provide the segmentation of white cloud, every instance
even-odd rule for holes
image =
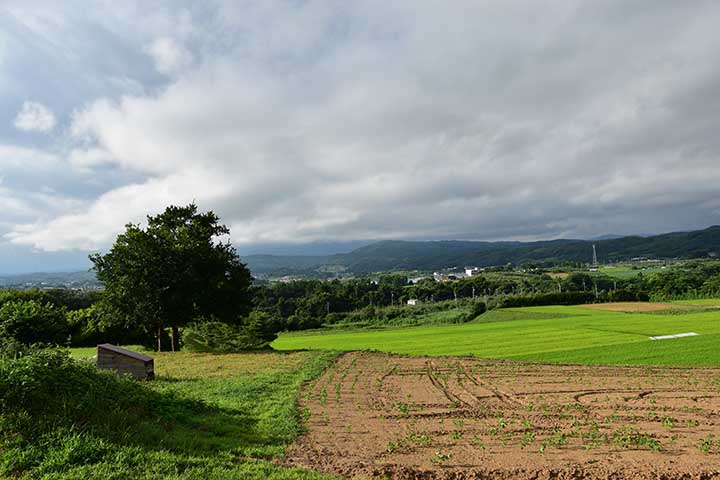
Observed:
[[[38,172],[52,169],[58,167],[62,162],[61,158],[55,154],[46,152],[40,150],[12,145],[0,144],[0,172],[12,170],[22,170]]]
[[[168,8],[147,13],[141,8],[122,7],[123,40],[151,56],[168,83],[159,87],[122,81],[124,95],[89,99],[75,112],[62,161],[84,175],[90,170],[99,177],[117,169],[129,176],[121,185],[91,193],[51,214],[30,214],[7,236],[12,242],[49,250],[106,248],[127,221],[138,221],[171,203],[180,204],[196,200],[202,209],[214,209],[232,229],[232,239],[239,244],[369,238],[524,238],[670,230],[718,223],[715,199],[720,175],[717,108],[720,103],[720,65],[715,61],[720,44],[715,33],[720,6],[690,7],[667,2],[648,9],[622,2],[555,2],[551,5],[509,1],[456,3],[360,1],[329,6],[324,2],[214,2],[203,11],[186,10],[176,23]],[[105,25],[122,37],[122,27]]]
[[[40,102],[25,101],[16,116],[14,122],[14,126],[18,129],[24,131],[32,131],[46,133],[53,130],[57,123],[54,113],[47,107]]]
[[[155,68],[161,73],[168,75],[173,74],[188,67],[192,63],[193,57],[191,53],[172,38],[166,37],[158,37],[150,45],[146,46],[145,50],[153,59],[155,64]]]
[[[68,162],[74,167],[80,170],[87,170],[112,163],[112,159],[109,153],[103,149],[95,148],[90,148],[86,149],[80,148],[71,151],[68,157]]]

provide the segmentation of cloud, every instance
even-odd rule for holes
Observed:
[[[56,125],[57,121],[52,111],[40,102],[25,101],[16,116],[14,122],[14,126],[18,129],[24,131],[31,131],[47,133],[53,130]]]
[[[553,2],[549,4],[500,1],[452,3],[362,1],[332,5],[320,2],[270,2],[211,2],[203,9],[188,7],[176,16],[170,2],[148,12],[131,2],[111,13],[114,22],[91,20],[112,33],[115,43],[150,60],[163,79],[124,76],[113,70],[112,83],[125,85],[120,93],[112,88],[77,105],[56,157],[80,178],[115,179],[102,189],[83,186],[59,194],[77,200],[51,212],[27,213],[4,238],[14,243],[47,250],[107,248],[126,222],[139,222],[168,205],[197,201],[201,209],[214,209],[230,227],[237,245],[387,238],[521,239],[656,232],[705,226],[720,221],[716,199],[720,174],[717,108],[720,104],[720,45],[715,34],[720,5],[702,1],[690,7],[672,2]]]
[[[159,72],[167,75],[175,73],[189,66],[193,59],[192,54],[186,49],[171,38],[167,37],[158,37],[150,45],[146,46],[145,51],[151,56],[155,63],[155,67]]]

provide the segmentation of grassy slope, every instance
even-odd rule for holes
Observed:
[[[639,268],[632,268],[627,265],[620,265],[612,267],[600,267],[598,273],[604,274],[619,279],[629,279],[637,277],[641,273],[644,275],[655,272],[658,272],[664,270],[660,267],[656,267],[648,266]]]
[[[305,352],[285,353],[269,352],[226,355],[171,353],[154,354],[158,380],[146,385],[161,392],[176,392],[183,398],[201,399],[219,407],[221,414],[201,412],[166,431],[159,426],[144,426],[134,445],[112,445],[109,449],[114,454],[98,453],[86,458],[73,459],[73,455],[87,456],[88,446],[74,447],[74,441],[86,442],[78,438],[66,438],[62,447],[50,453],[43,463],[27,474],[27,478],[79,479],[92,478],[115,479],[257,479],[328,480],[329,476],[276,466],[268,460],[283,453],[285,448],[301,431],[294,402],[302,383],[318,376],[336,354],[325,352]],[[72,354],[80,358],[90,356],[94,349],[77,349]],[[104,446],[95,451],[107,452]]]
[[[279,349],[317,349],[330,348],[344,350],[373,349],[407,354],[448,355],[472,354],[484,358],[510,358],[541,361],[591,363],[634,364],[720,365],[720,349],[716,348],[720,339],[720,312],[706,311],[676,315],[627,313],[590,310],[582,307],[551,306],[511,309],[489,313],[472,323],[462,325],[421,327],[380,331],[299,336],[282,335],[273,345]],[[690,332],[700,333],[699,337],[659,341],[649,341],[648,336]]]

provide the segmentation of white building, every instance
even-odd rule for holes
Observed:
[[[419,299],[408,299],[407,302],[408,305],[418,305],[422,303]]]
[[[465,276],[467,277],[471,277],[479,273],[479,272],[483,270],[477,267],[465,267]]]

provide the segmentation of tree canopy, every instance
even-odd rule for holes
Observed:
[[[170,206],[161,214],[147,217],[147,228],[134,224],[128,224],[124,233],[119,235],[109,253],[89,256],[98,277],[105,287],[103,302],[114,315],[113,323],[121,322],[126,328],[141,328],[156,335],[158,350],[162,349],[164,327],[172,327],[172,347],[177,350],[178,328],[197,321],[217,321],[236,325],[248,311],[250,303],[248,289],[251,283],[251,275],[228,240],[222,241],[229,233],[229,228],[219,222],[219,218],[214,212],[199,213],[195,203],[184,207]]]

